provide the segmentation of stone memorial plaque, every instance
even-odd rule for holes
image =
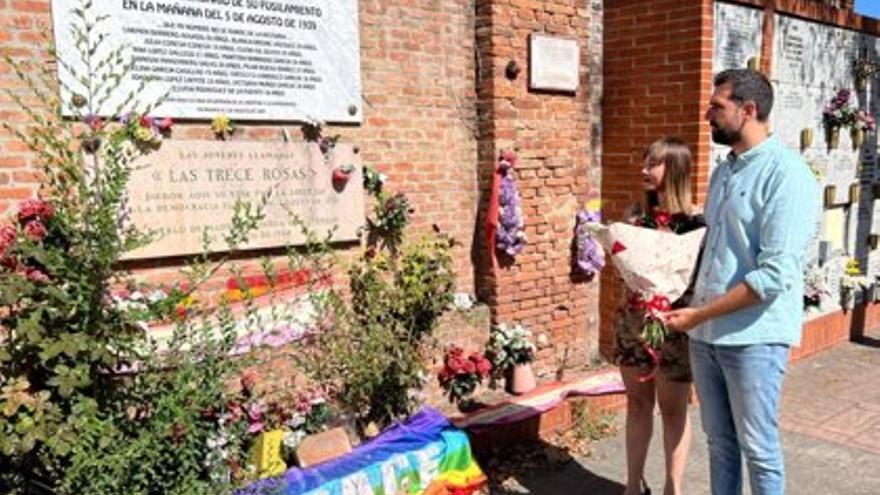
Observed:
[[[852,65],[858,49],[857,32],[776,14],[773,59],[773,79],[794,84],[815,87],[830,87],[832,91],[840,87],[852,87]]]
[[[530,36],[529,88],[535,90],[544,90],[574,92],[578,89],[579,78],[580,54],[577,39],[533,33]]]
[[[749,60],[753,57],[759,57],[761,52],[763,14],[762,10],[754,8],[719,2],[715,2],[714,32],[713,72],[717,73],[725,69],[738,68],[746,68]]]
[[[129,184],[128,195],[132,223],[142,229],[155,231],[159,237],[150,245],[129,254],[128,259],[152,258],[202,253],[202,233],[206,230],[215,240],[211,251],[224,251],[223,237],[229,230],[236,200],[240,199],[256,205],[265,194],[270,194],[265,210],[265,218],[251,235],[245,249],[277,247],[302,243],[304,239],[298,228],[290,224],[291,215],[296,215],[312,229],[322,233],[334,227],[333,241],[355,240],[364,221],[364,195],[359,155],[354,153],[352,145],[339,144],[325,157],[315,143],[275,143],[165,140],[160,150],[139,159]],[[354,170],[344,185],[332,181],[332,170],[345,165],[354,165]]]
[[[318,0],[241,0],[172,2],[145,0],[117,0],[100,3],[99,14],[109,16],[109,20],[98,25],[97,35],[104,35],[107,42],[103,50],[95,54],[96,61],[111,50],[122,47],[125,59],[133,62],[131,73],[123,80],[117,96],[95,113],[111,115],[126,94],[137,89],[142,81],[151,81],[141,99],[146,102],[156,101],[159,96],[167,94],[167,100],[152,114],[183,118],[208,118],[223,113],[237,120],[316,120],[332,122],[361,122],[360,51],[357,0],[336,0],[329,2]],[[84,94],[83,85],[63,65],[70,65],[80,75],[86,75],[85,64],[80,60],[71,28],[72,9],[79,5],[78,0],[52,0],[55,39],[59,57],[66,64],[59,64],[59,77],[65,87]]]

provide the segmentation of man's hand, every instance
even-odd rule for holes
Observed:
[[[681,332],[686,332],[690,330],[701,323],[705,320],[700,310],[696,308],[685,307],[665,313],[664,318],[664,322],[670,330]]]

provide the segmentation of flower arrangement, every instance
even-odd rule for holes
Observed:
[[[525,246],[526,238],[523,217],[518,190],[512,171],[517,159],[516,155],[508,151],[501,153],[498,164],[498,171],[500,175],[499,196],[499,223],[496,238],[496,248],[509,256],[514,257],[520,253]]]
[[[489,358],[496,376],[505,373],[516,365],[531,363],[535,357],[535,345],[531,342],[532,334],[527,328],[519,324],[508,326],[505,322],[491,327],[489,340],[486,347],[486,354]]]
[[[851,258],[847,261],[843,276],[841,278],[841,288],[844,290],[850,290],[860,288],[867,288],[870,284],[866,276],[862,274],[858,260]]]
[[[131,112],[118,117],[118,122],[124,126],[129,137],[136,147],[142,151],[146,151],[158,149],[164,137],[169,137],[174,121],[170,118],[156,118]],[[86,123],[91,116],[86,116]],[[97,130],[92,124],[92,128]]]
[[[871,114],[864,111],[858,111],[855,119],[854,126],[859,129],[865,132],[872,132],[876,130],[876,121],[875,117]]]
[[[823,110],[823,123],[826,129],[838,129],[842,127],[851,127],[855,122],[856,114],[851,105],[852,92],[848,89],[842,88],[835,93],[835,95]]]
[[[574,265],[577,271],[586,276],[592,278],[605,267],[605,259],[603,250],[592,237],[586,227],[588,223],[601,223],[601,214],[596,211],[592,211],[585,209],[578,212],[576,216],[575,239],[575,254]]]
[[[822,273],[816,266],[808,266],[805,272],[804,281],[804,309],[806,310],[812,307],[820,308],[823,300],[829,293]]]
[[[443,366],[438,375],[440,385],[447,394],[450,402],[456,402],[460,405],[467,401],[474,392],[479,384],[491,374],[493,369],[492,364],[484,355],[475,351],[466,357],[462,348],[454,346],[445,351]]]
[[[876,62],[866,57],[860,57],[853,61],[853,74],[856,84],[859,89],[863,89],[868,81],[872,80],[876,75],[880,68]]]
[[[867,289],[871,284],[867,277],[862,274],[858,259],[850,258],[847,262],[842,276],[840,280],[841,300],[841,304],[844,308],[851,307],[854,302],[855,292],[860,289]]]
[[[236,126],[228,116],[224,114],[218,114],[211,120],[210,127],[212,131],[217,139],[224,140],[233,134],[236,130]]]

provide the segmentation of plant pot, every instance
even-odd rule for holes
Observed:
[[[860,149],[864,141],[864,130],[857,127],[853,127],[850,131],[850,134],[852,142],[852,148],[854,151]]]
[[[508,385],[508,390],[512,393],[516,395],[524,394],[532,390],[536,387],[536,381],[533,370],[530,363],[516,364],[509,372]]]
[[[826,127],[825,131],[826,135],[826,141],[828,151],[838,148],[839,143],[840,131],[840,127]]]
[[[251,450],[251,460],[257,470],[259,477],[262,478],[280,475],[285,472],[287,466],[283,459],[282,452],[282,444],[284,436],[284,430],[263,431],[258,437]]]

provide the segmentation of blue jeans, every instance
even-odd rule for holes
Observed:
[[[784,467],[778,429],[778,414],[781,386],[787,363],[789,346],[780,344],[771,344],[736,346],[717,346],[690,339],[690,355],[693,375],[699,400],[703,428],[707,436],[710,458],[710,481],[713,495],[740,495],[742,491],[742,455],[744,455],[749,472],[752,495],[779,495],[784,493],[785,486]]]

